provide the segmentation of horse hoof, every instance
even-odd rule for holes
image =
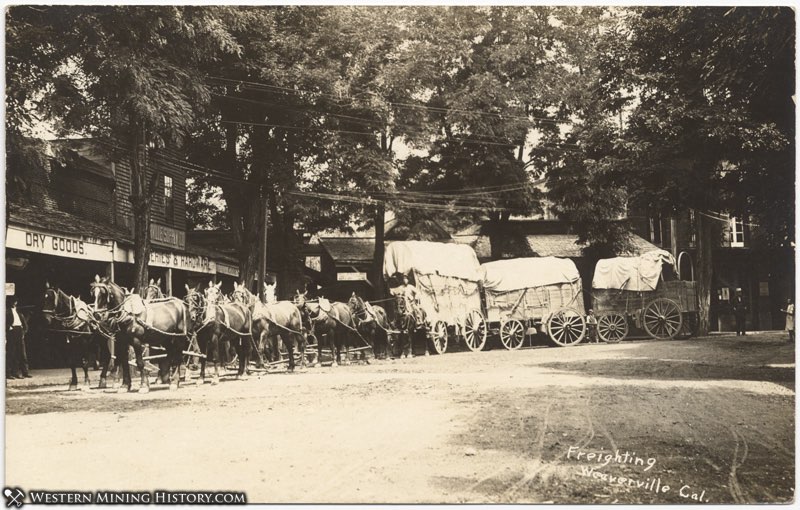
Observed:
[[[98,389],[106,389],[107,387],[107,382],[105,379],[101,379],[98,386]]]
[[[322,364],[318,362],[312,365],[314,368],[318,368],[322,366]]]
[[[204,380],[203,378],[199,378],[195,380],[195,385],[200,386],[204,384]]]
[[[76,384],[70,384],[69,387],[68,391],[74,391],[78,390],[78,385]]]
[[[79,387],[79,391],[86,392],[90,390],[90,386],[88,382]]]
[[[178,389],[178,385],[176,384],[170,384],[169,386],[169,390],[172,392],[177,391]]]
[[[145,394],[149,393],[150,390],[149,387],[145,386],[138,388],[138,393],[141,394]]]
[[[121,394],[124,393],[126,393],[131,390],[130,389],[126,387],[122,386],[117,386],[116,391]]]
[[[430,354],[427,350],[425,353],[426,358],[428,356],[430,356]]]
[[[217,377],[213,378],[211,384],[214,385],[218,385],[219,383],[219,379],[220,378]]]

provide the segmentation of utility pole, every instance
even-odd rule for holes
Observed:
[[[269,215],[268,198],[264,196],[262,191],[263,220],[260,233],[261,239],[260,237],[258,280],[258,295],[263,303],[265,299],[265,291],[264,286],[266,282],[266,271],[267,249],[267,230]]]

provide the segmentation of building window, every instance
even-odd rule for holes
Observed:
[[[174,220],[174,210],[173,187],[173,180],[171,176],[164,175],[164,211],[166,219],[171,224]]]
[[[729,218],[730,244],[731,247],[745,247],[744,234],[744,227],[743,220],[733,217]]]
[[[663,230],[662,223],[660,215],[650,218],[650,242],[660,247],[663,243]]]
[[[690,232],[689,241],[689,247],[694,248],[696,245],[696,235],[695,216],[695,212],[692,208],[689,211],[689,234]]]

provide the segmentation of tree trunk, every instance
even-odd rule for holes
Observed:
[[[234,182],[222,182],[221,186],[223,190],[223,197],[227,206],[229,223],[231,224],[234,245],[236,249],[239,263],[239,280],[252,291],[257,291],[252,284],[257,273],[258,263],[258,233],[263,212],[261,201],[259,197],[259,186],[253,185],[242,186]],[[229,174],[238,177],[238,159],[236,146],[238,141],[238,132],[236,124],[226,124],[226,145],[224,157],[224,165]]]
[[[129,141],[131,176],[132,183],[131,198],[134,226],[134,259],[135,269],[133,286],[136,292],[140,293],[147,287],[149,278],[148,265],[151,251],[149,230],[151,214],[150,209],[153,183],[148,187],[148,180],[145,147],[145,127],[134,113],[130,115],[130,136]],[[154,182],[158,175],[153,175]]]
[[[374,219],[375,225],[375,241],[373,261],[372,276],[370,279],[373,285],[373,299],[381,299],[383,296],[383,262],[385,249],[384,245],[385,233],[385,204],[381,202],[377,205]]]
[[[695,215],[695,227],[697,247],[697,266],[696,279],[697,285],[699,321],[697,335],[702,336],[708,335],[710,328],[710,308],[712,277],[712,258],[714,243],[711,220],[698,211]]]

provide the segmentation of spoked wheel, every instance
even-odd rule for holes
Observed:
[[[440,320],[435,322],[430,333],[432,343],[435,350],[438,354],[442,354],[446,351],[448,343],[448,339],[447,324],[443,321]]]
[[[465,342],[470,350],[474,351],[478,351],[482,350],[486,342],[488,330],[484,318],[480,311],[472,309],[466,317],[464,331],[463,333]]]
[[[597,326],[597,333],[600,339],[607,343],[616,343],[622,340],[627,336],[629,329],[628,322],[625,316],[619,313],[611,312],[601,316],[598,321]]]
[[[508,350],[515,350],[520,348],[523,344],[525,336],[525,326],[518,320],[512,319],[502,323],[500,330],[500,337],[504,347]]]
[[[546,327],[549,336],[552,341],[558,345],[563,346],[567,346],[574,345],[581,342],[585,336],[586,332],[586,326],[584,317],[574,309],[564,308],[551,315],[547,320]]]
[[[678,304],[673,300],[666,298],[658,298],[647,304],[642,314],[642,321],[646,332],[652,337],[658,339],[669,339],[673,338],[680,332],[683,325],[683,318]]]

